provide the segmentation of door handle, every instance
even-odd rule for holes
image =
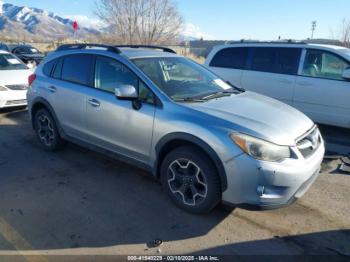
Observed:
[[[57,89],[55,86],[49,86],[47,89],[49,92],[54,93],[58,90]]]
[[[100,102],[98,100],[94,99],[88,99],[88,103],[92,106],[95,107],[99,107],[100,106]]]
[[[312,86],[312,83],[303,81],[298,83],[300,84],[298,85],[303,86]]]

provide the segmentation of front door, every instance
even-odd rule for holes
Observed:
[[[346,127],[350,127],[350,82],[342,78],[343,71],[349,66],[349,63],[339,56],[330,52],[321,50],[307,49],[305,55],[304,64],[296,83],[294,101],[294,106],[303,112],[316,122]]]
[[[137,76],[121,63],[110,57],[97,56],[95,62],[95,78],[94,82],[95,88],[91,90],[86,100],[87,106],[86,121],[87,119],[87,131],[90,142],[106,149],[132,158],[147,163],[149,156],[153,130],[153,124],[155,112],[154,97],[150,90],[139,80]],[[138,90],[142,106],[138,109],[134,109],[131,101],[119,100],[114,96],[115,88],[121,85],[134,85]]]

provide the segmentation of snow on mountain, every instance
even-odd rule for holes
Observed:
[[[80,29],[78,32],[78,38],[83,39],[89,36],[99,36],[102,34],[111,33],[110,27],[106,25],[98,19],[93,19],[89,17],[80,15],[64,16],[60,16],[52,12],[50,12],[38,8],[23,6],[17,6],[9,3],[5,3],[0,0],[0,36],[21,40],[25,39],[48,40],[70,38],[74,34],[72,26],[75,20],[78,22]],[[186,23],[183,28],[179,38],[180,41],[188,41],[200,39],[213,39],[214,37],[205,33],[198,27],[190,23]]]
[[[0,34],[10,37],[20,36],[24,36],[28,38],[33,37],[50,38],[50,39],[70,37],[74,34],[72,27],[74,20],[65,17],[61,17],[54,13],[45,11],[41,9],[24,6],[18,6],[0,1]],[[80,29],[78,32],[80,38],[91,34],[96,35],[100,34],[99,30],[97,29],[80,25]]]

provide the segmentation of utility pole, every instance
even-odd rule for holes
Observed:
[[[313,39],[314,33],[315,30],[317,25],[317,21],[312,21],[311,32],[311,39]]]

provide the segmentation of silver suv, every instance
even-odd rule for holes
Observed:
[[[234,87],[200,65],[179,55],[167,48],[148,46],[113,46],[85,44],[63,45],[48,56],[29,79],[28,102],[30,115],[35,132],[44,149],[51,151],[58,150],[66,140],[109,154],[148,170],[161,181],[163,187],[175,204],[189,212],[198,213],[208,212],[220,202],[246,207],[274,208],[289,204],[304,194],[317,177],[324,154],[324,144],[318,129],[310,119],[296,109],[270,98]]]

